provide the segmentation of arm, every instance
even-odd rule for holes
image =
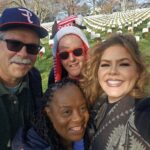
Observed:
[[[140,101],[136,107],[135,112],[135,124],[138,131],[143,138],[150,144],[150,97],[148,98],[143,99],[145,100],[140,100]]]

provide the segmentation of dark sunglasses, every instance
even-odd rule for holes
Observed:
[[[7,46],[7,49],[11,51],[18,52],[24,47],[22,46],[26,46],[26,50],[28,54],[30,54],[34,55],[38,54],[38,53],[42,47],[43,46],[41,46],[37,44],[26,44],[22,42],[17,40],[7,39],[1,39],[1,40],[6,42]]]
[[[59,53],[60,59],[65,60],[69,58],[69,54],[71,53],[76,57],[78,57],[82,55],[83,53],[83,49],[81,48],[77,48],[71,51],[67,51],[61,52]]]

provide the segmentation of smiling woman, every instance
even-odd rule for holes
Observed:
[[[127,94],[134,88],[135,84],[136,83],[139,76],[138,74],[138,70],[136,64],[126,49],[126,48],[123,47],[119,45],[115,45],[106,49],[101,58],[100,64],[98,72],[98,79],[100,84],[102,88],[108,96],[108,99],[109,103],[112,103],[117,101],[124,97]]]
[[[20,130],[13,142],[12,150],[19,150],[22,148],[26,150],[41,150],[45,149],[49,150],[79,150],[79,148],[75,148],[74,142],[79,140],[83,138],[85,132],[86,126],[89,116],[87,108],[86,101],[82,92],[77,82],[77,81],[69,79],[64,79],[61,81],[51,85],[46,91],[42,100],[42,105],[38,114],[35,118],[33,122],[33,128],[30,129],[26,132],[24,132],[24,136],[26,134],[27,139],[26,137],[25,143],[17,139],[22,139],[22,135],[23,130]]]
[[[101,149],[110,150],[110,149],[121,150],[119,149],[126,150],[135,149],[138,147],[139,150],[145,150],[150,149],[150,122],[149,118],[150,114],[150,98],[146,97],[145,88],[149,81],[150,76],[148,72],[141,54],[137,43],[135,39],[132,35],[115,35],[99,45],[97,45],[93,48],[91,48],[92,53],[90,58],[91,58],[83,69],[81,83],[83,89],[86,97],[89,101],[91,116],[89,123],[87,136],[88,138],[84,140],[88,143],[86,145],[88,150],[97,150]]]

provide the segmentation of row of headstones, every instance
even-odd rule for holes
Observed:
[[[91,39],[98,38],[102,37],[101,36],[100,33],[95,31],[95,29],[98,29],[93,27],[96,27],[92,24],[95,17],[98,20],[93,23],[98,23],[102,20],[101,18],[108,18],[107,20],[108,20],[113,23],[112,19],[117,20],[117,22],[122,23],[119,27],[118,25],[118,30],[115,32],[120,33],[124,32],[122,30],[123,22],[120,21],[121,16],[123,16],[124,19],[126,15],[127,16],[130,16],[130,17],[129,17],[131,21],[130,20],[128,23],[128,32],[133,32],[134,28],[141,24],[144,21],[149,18],[150,10],[150,9],[143,9],[139,10],[133,10],[137,12],[135,13],[138,14],[138,18],[137,17],[133,19],[138,23],[135,23],[132,25],[131,15],[132,13],[133,15],[133,11],[129,11],[125,13],[125,12],[114,13],[111,15],[98,15],[101,17],[95,16],[85,17],[84,21],[87,26],[87,27],[86,31],[90,33],[90,35]],[[104,27],[104,24],[102,28],[100,25],[98,25],[96,26],[101,28],[101,31],[105,31],[108,34],[112,34],[113,30],[116,26],[115,24],[112,24],[111,28]],[[49,36],[50,38],[51,34],[52,26],[54,22],[48,22],[50,23],[45,23],[41,25],[49,31]],[[150,26],[150,22],[148,22],[147,27],[146,27],[142,29],[142,33],[148,33],[149,31]],[[53,38],[52,40],[49,38],[49,45],[52,45],[53,43]],[[141,40],[139,36],[136,36],[137,41]],[[142,16],[142,20],[137,19],[140,18],[139,16]],[[111,16],[111,21],[110,19]],[[137,22],[138,21],[140,22]],[[125,24],[124,25],[125,27]]]
[[[52,31],[52,27],[54,23],[55,22],[50,22],[46,23],[42,23],[41,26],[45,28],[48,32],[51,32]]]
[[[144,21],[150,17],[150,8],[146,8],[148,9],[140,9],[124,12],[117,12],[110,15],[103,15],[89,16],[84,18],[84,21],[88,28],[92,29],[97,30],[97,29],[102,31],[106,31],[107,27],[108,28],[107,32],[111,32],[111,29],[116,28],[118,28],[118,32],[122,32],[121,31],[123,27],[124,26],[128,26],[128,30],[132,30],[133,27],[137,27]],[[42,26],[50,32],[51,32],[52,28],[52,26],[54,22],[50,22],[46,23],[43,23]],[[134,25],[133,23],[134,20]],[[90,29],[86,29],[88,30]]]
[[[150,12],[150,9],[142,9],[141,11],[140,9],[141,15],[139,16],[143,16],[143,21],[140,20],[138,24],[135,23],[130,25],[129,23],[130,26],[128,26],[128,29],[127,29],[129,33],[133,33],[134,32],[134,28],[138,27],[138,25],[142,24],[142,22],[149,18],[149,16],[148,12]],[[88,25],[87,25],[87,21],[86,23],[87,20],[84,20],[86,24],[88,27],[87,28],[87,32],[91,33],[90,34],[91,39],[100,38],[101,36],[99,32],[95,32],[97,31],[97,28],[94,28]],[[150,22],[148,22],[146,27],[141,30],[143,31],[141,31],[143,35],[144,37],[145,35],[143,34],[147,34],[150,30]],[[101,28],[102,30],[100,31],[105,31],[106,33],[110,35],[111,34],[112,34],[114,28],[113,27],[111,28],[103,27]],[[121,33],[123,33],[122,28],[123,27],[119,27],[117,31],[115,32],[117,33],[123,34]],[[136,40],[138,41],[140,40],[140,36],[135,36]],[[113,16],[115,15],[113,14],[112,14]],[[137,18],[136,21],[138,20]],[[125,25],[124,27],[126,27]],[[139,13],[139,10],[138,11]]]
[[[90,35],[91,40],[92,39],[96,39],[101,37],[101,34],[98,32],[96,32],[88,28],[87,30]],[[142,29],[142,33],[143,37],[146,37],[147,35],[150,31],[150,22],[148,22],[147,25],[148,26]],[[113,30],[112,29],[108,29],[106,33],[106,34],[110,36],[112,33],[113,35]],[[133,35],[134,31],[133,32],[134,28],[132,26],[129,30],[128,28],[128,33],[132,33]],[[121,34],[124,32],[122,30],[118,30],[117,32],[116,30],[116,33]],[[135,36],[136,39],[139,43],[140,39],[140,36]]]
[[[97,30],[106,31],[106,29],[111,28],[109,29],[118,28],[120,30],[124,27],[128,27],[129,30],[131,30],[131,27],[138,27],[144,21],[150,18],[150,8],[146,9],[135,10],[136,14],[135,12],[134,14],[132,9],[130,17],[127,14],[130,14],[129,10],[126,14],[124,13],[126,12],[122,12],[109,15],[102,15],[90,17],[85,17],[84,21],[87,26],[91,29]],[[124,17],[125,15],[128,16],[125,20]]]

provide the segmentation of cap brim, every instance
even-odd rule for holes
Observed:
[[[38,34],[40,38],[43,38],[47,36],[48,34],[48,32],[45,28],[37,26],[32,24],[23,23],[19,23],[13,22],[15,23],[10,22],[12,23],[2,24],[1,23],[0,27],[1,32],[2,30],[6,30],[10,28],[19,27],[27,27],[32,29]]]

